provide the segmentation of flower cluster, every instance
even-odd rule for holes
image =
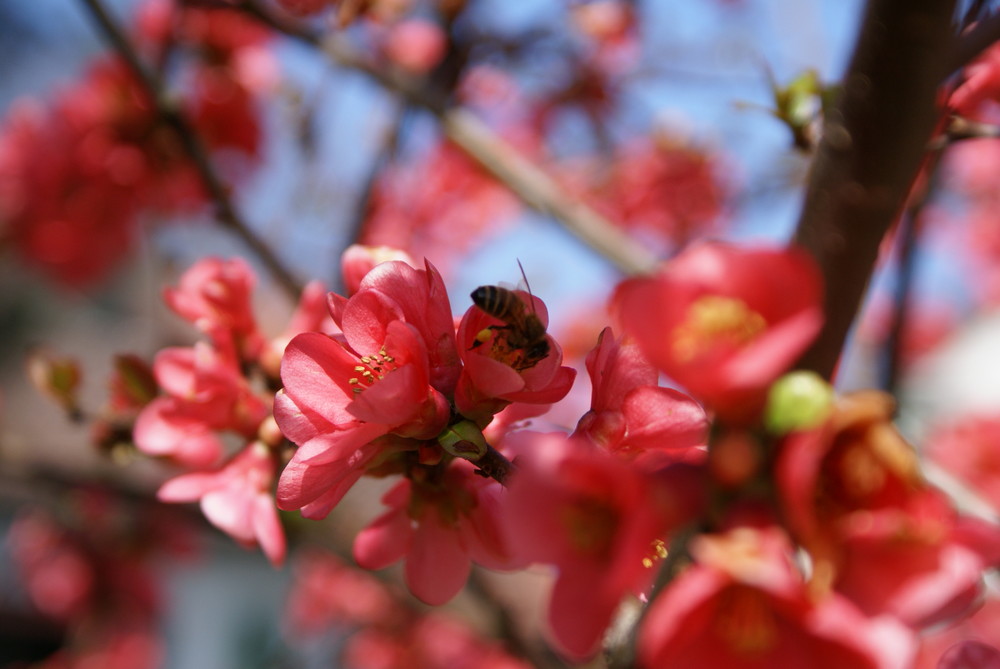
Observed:
[[[208,338],[190,347],[177,347],[160,350],[153,365],[155,380],[163,394],[149,402],[138,416],[134,428],[135,444],[146,454],[164,457],[192,471],[165,482],[157,496],[167,502],[199,501],[206,518],[245,545],[260,545],[272,563],[282,563],[286,550],[284,534],[275,509],[272,490],[280,461],[281,437],[271,416],[271,399],[276,380],[276,363],[287,341],[298,332],[322,328],[326,318],[322,287],[312,283],[303,291],[302,300],[285,333],[270,341],[257,328],[250,301],[254,280],[252,270],[243,260],[204,259],[185,272],[178,287],[165,290],[165,301],[179,315],[192,323]],[[226,446],[230,434],[243,445],[234,455]]]
[[[560,347],[544,330],[546,319],[543,303],[526,293],[497,289],[505,319],[472,305],[456,327],[446,289],[438,271],[427,262],[421,270],[400,259],[374,265],[350,296],[329,295],[330,313],[340,332],[335,336],[308,331],[289,342],[281,364],[282,389],[275,399],[274,415],[280,429],[299,448],[280,476],[277,501],[282,509],[300,509],[307,518],[324,518],[362,476],[403,475],[403,479],[382,500],[390,509],[357,537],[354,554],[361,565],[377,569],[406,557],[406,580],[413,593],[428,603],[444,603],[463,587],[472,562],[499,568],[516,566],[498,530],[499,482],[479,476],[468,462],[494,458],[481,433],[497,413],[510,406],[551,404],[567,394],[576,372],[562,365]],[[524,342],[523,320],[537,323],[537,343],[545,354],[528,355],[534,348]]]
[[[166,213],[188,210],[205,200],[201,183],[173,128],[159,118],[152,103],[123,60],[111,57],[91,64],[81,81],[60,92],[48,107],[27,99],[16,104],[0,129],[0,243],[13,247],[23,259],[67,286],[98,281],[132,249],[139,213],[151,210]],[[267,33],[248,19],[229,10],[180,8],[168,0],[153,0],[143,7],[139,22],[139,35],[151,58],[162,58],[168,49],[183,48],[193,54],[183,75],[191,78],[182,105],[203,142],[212,150],[234,149],[249,157],[257,153],[261,138],[254,97],[272,67],[263,46]]]
[[[576,376],[549,333],[545,304],[529,292],[484,285],[471,294],[473,305],[457,320],[439,271],[388,248],[353,247],[342,257],[347,296],[310,286],[292,326],[273,341],[260,334],[249,305],[253,276],[241,261],[206,260],[195,266],[165,296],[169,305],[206,335],[194,347],[161,351],[152,370],[163,394],[145,405],[135,427],[136,444],[193,470],[163,484],[159,497],[169,501],[199,500],[208,519],[243,543],[258,544],[276,564],[284,556],[284,540],[271,497],[275,477],[277,507],[320,520],[364,477],[396,479],[381,498],[386,509],[354,538],[354,558],[363,568],[380,569],[404,559],[403,575],[410,592],[427,604],[444,604],[464,586],[473,564],[500,570],[547,564],[556,571],[546,619],[551,642],[567,657],[580,660],[595,653],[624,601],[636,597],[650,607],[637,632],[637,666],[822,666],[907,667],[917,654],[923,630],[969,614],[982,594],[982,573],[1000,562],[1000,528],[956,513],[943,494],[922,478],[915,453],[890,423],[894,405],[883,393],[865,392],[839,397],[816,375],[789,371],[819,330],[822,291],[814,265],[797,249],[743,249],[716,242],[693,246],[651,276],[626,280],[616,290],[611,305],[623,334],[606,327],[585,362],[592,388],[590,406],[571,432],[543,434],[524,429],[523,419],[541,414],[567,394]],[[336,621],[363,627],[345,657],[394,667],[439,650],[423,634],[438,624],[404,622],[384,603],[385,597],[312,592],[293,609],[304,630]],[[320,571],[350,592],[372,589],[339,566]],[[298,446],[280,473],[282,435]],[[244,449],[228,454],[221,434],[238,434]],[[659,385],[661,374],[690,393]]]

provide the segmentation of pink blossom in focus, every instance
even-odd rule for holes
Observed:
[[[255,282],[253,271],[245,261],[239,258],[225,260],[210,257],[200,260],[189,268],[182,276],[177,287],[169,287],[164,290],[164,299],[168,306],[179,315],[193,324],[216,343],[233,342],[237,351],[251,357],[255,356],[263,344],[253,312],[251,297]]]
[[[464,364],[455,394],[456,409],[463,415],[483,424],[511,402],[550,404],[562,399],[569,391],[576,376],[576,370],[562,365],[562,353],[558,343],[549,334],[544,335],[549,349],[542,359],[532,360],[525,349],[511,343],[511,330],[505,322],[486,313],[477,306],[472,306],[464,315],[458,329],[458,342],[460,354]],[[547,326],[548,320],[547,311],[543,302],[523,291],[515,291],[516,298],[523,302],[526,314],[537,316],[543,326]]]
[[[384,262],[401,261],[417,269],[417,264],[406,251],[388,246],[368,246],[360,244],[353,244],[343,251],[341,258],[341,265],[346,295],[353,295],[359,291],[363,279],[375,266]]]
[[[252,438],[269,410],[263,401],[252,392],[238,365],[234,355],[199,341],[193,348],[171,348],[162,350],[157,356],[154,367],[157,382],[167,395],[155,399],[140,413],[135,426],[135,441],[139,449],[151,455],[169,456],[186,465],[195,467],[214,466],[222,455],[222,444],[215,432],[229,430]]]
[[[370,293],[358,293],[373,299],[347,306],[342,323],[346,345],[320,333],[304,333],[294,338],[287,348],[280,368],[284,389],[276,396],[274,414],[281,431],[300,447],[281,475],[278,491],[279,506],[285,509],[300,509],[308,517],[324,517],[368,467],[373,467],[400,449],[415,449],[417,444],[380,439],[393,432],[397,437],[426,439],[436,436],[446,424],[449,412],[447,400],[430,385],[430,371],[425,344],[414,326],[399,320],[399,312],[380,310],[386,305]],[[352,344],[367,352],[363,355],[354,353]],[[357,310],[365,313],[351,316]]]

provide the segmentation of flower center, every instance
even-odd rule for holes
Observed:
[[[596,557],[603,556],[612,544],[618,522],[618,513],[604,501],[591,498],[575,500],[563,508],[561,515],[562,524],[566,528],[570,544],[582,554]]]
[[[352,387],[353,393],[357,394],[363,391],[365,387],[373,385],[376,381],[384,378],[386,374],[397,368],[394,357],[388,355],[383,346],[378,353],[360,357],[361,364],[354,367],[354,371],[358,373],[358,376],[350,378],[348,382]]]
[[[744,345],[758,336],[766,328],[767,323],[763,316],[750,308],[740,299],[715,295],[707,295],[696,300],[688,307],[686,319],[673,330],[673,349],[676,356],[681,362],[689,362],[706,354],[719,347],[734,348]]]
[[[714,628],[719,637],[738,655],[759,655],[773,648],[778,639],[779,633],[777,622],[765,596],[760,591],[744,586],[736,585],[731,587],[721,596],[717,609],[718,613],[714,621]]]

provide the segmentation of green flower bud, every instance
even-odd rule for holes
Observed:
[[[447,427],[436,439],[443,449],[454,456],[475,462],[484,456],[489,448],[480,428],[474,422],[466,420]]]
[[[783,376],[771,386],[764,416],[765,428],[774,435],[781,436],[793,431],[809,430],[822,424],[829,414],[833,404],[834,392],[831,386],[819,375],[810,371],[795,371]]]

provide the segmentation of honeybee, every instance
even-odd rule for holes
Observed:
[[[522,300],[514,291],[494,285],[479,286],[471,295],[472,302],[485,313],[504,322],[505,326],[491,326],[478,333],[474,348],[488,341],[497,330],[504,330],[504,336],[494,340],[494,349],[500,348],[499,352],[513,368],[519,371],[532,367],[549,355],[550,348],[545,326],[532,307],[530,311]]]

